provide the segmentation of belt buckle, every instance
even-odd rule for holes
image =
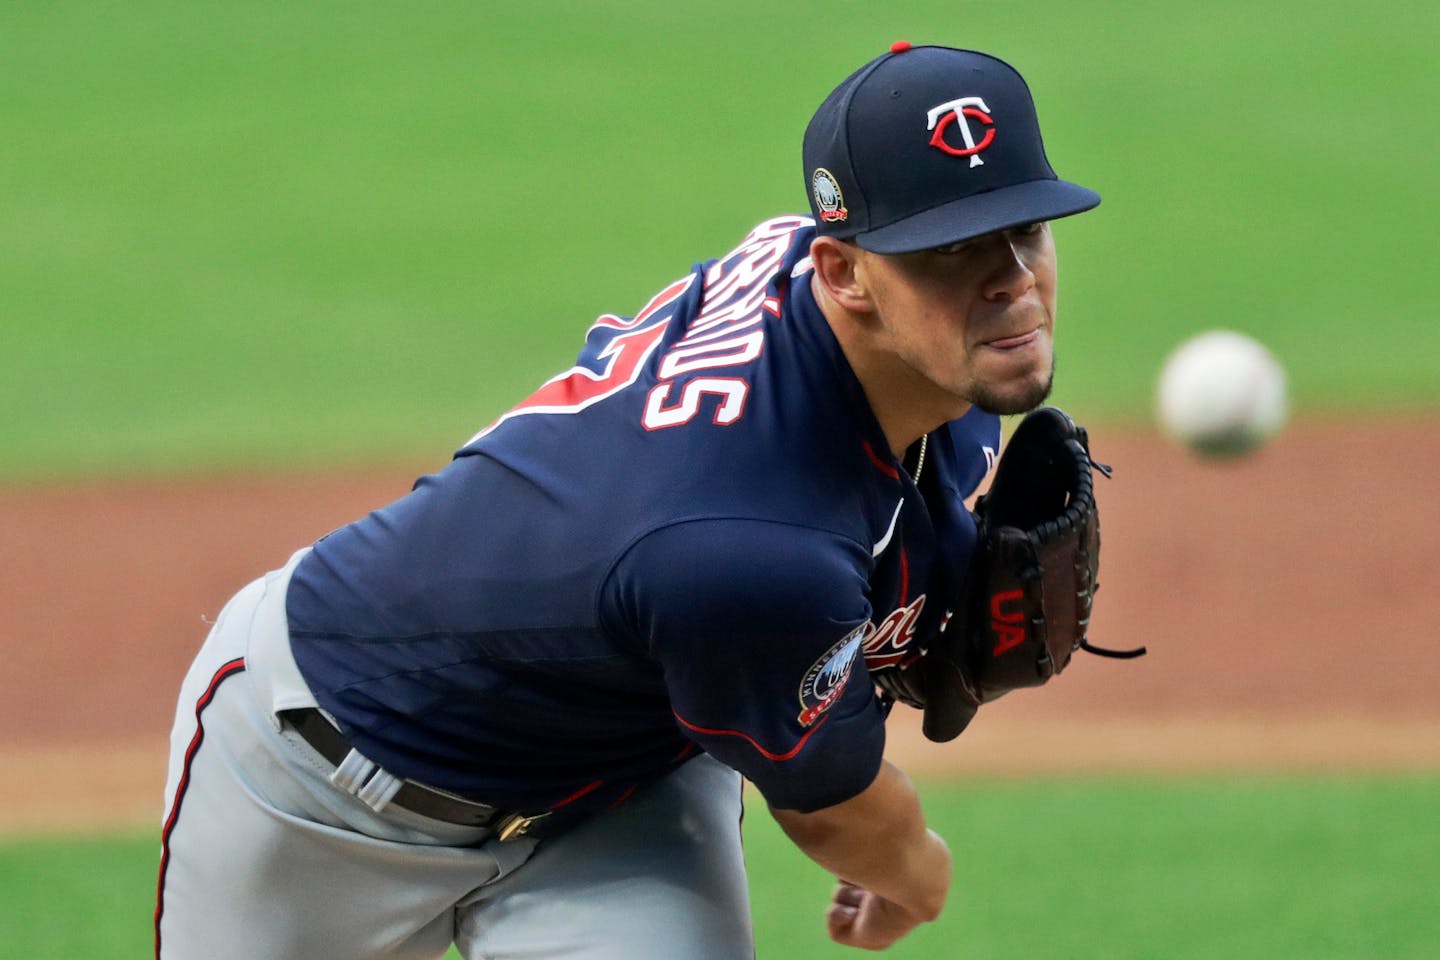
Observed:
[[[506,842],[524,837],[534,824],[550,816],[550,811],[535,815],[527,816],[516,813],[508,814],[500,820],[497,830],[497,837],[500,842]]]

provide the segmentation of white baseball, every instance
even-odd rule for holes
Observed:
[[[1258,448],[1283,427],[1287,414],[1286,376],[1282,367],[1262,344],[1243,334],[1223,329],[1198,334],[1179,345],[1165,361],[1157,385],[1157,414],[1163,431],[1203,456],[1222,458],[1239,456]]]

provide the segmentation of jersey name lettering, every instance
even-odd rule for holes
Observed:
[[[743,379],[708,377],[691,380],[685,384],[678,402],[670,407],[665,405],[670,393],[671,383],[661,383],[648,394],[643,426],[649,431],[687,423],[699,414],[702,398],[708,395],[720,398],[713,417],[713,423],[722,426],[737,422],[743,414],[749,386]]]
[[[734,251],[712,265],[705,274],[705,292],[701,308],[685,335],[666,352],[659,365],[657,382],[647,397],[642,426],[651,431],[688,424],[699,415],[707,399],[714,398],[715,410],[710,422],[721,427],[737,422],[743,415],[750,384],[745,378],[736,376],[709,376],[693,379],[680,387],[678,401],[670,402],[678,378],[702,370],[715,370],[746,365],[758,358],[764,350],[763,313],[780,316],[779,302],[769,291],[769,283],[783,263],[798,231],[810,225],[807,219],[782,216],[758,225]]]

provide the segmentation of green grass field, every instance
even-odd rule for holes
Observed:
[[[1440,252],[1433,139],[1420,105],[1436,102],[1440,79],[1429,64],[1440,6],[1404,0],[1364,18],[1339,1],[1199,5],[906,3],[727,3],[724,14],[686,3],[429,3],[413,9],[373,2],[100,3],[59,0],[0,9],[0,93],[7,110],[0,152],[0,402],[0,479],[329,463],[430,455],[451,448],[571,359],[589,322],[602,311],[631,312],[694,261],[721,253],[758,219],[806,206],[797,148],[805,120],[834,81],[897,38],[985,47],[1012,59],[1032,80],[1056,169],[1106,196],[1099,211],[1061,224],[1061,400],[1083,418],[1144,419],[1158,362],[1182,335],[1213,326],[1238,327],[1264,338],[1290,367],[1297,404],[1308,411],[1432,407],[1440,400],[1440,325],[1422,273]]]
[[[1440,777],[1383,778],[1300,778],[986,781],[969,784],[922,783],[922,793],[937,828],[950,837],[958,867],[948,912],[886,954],[898,960],[932,958],[1147,960],[1265,960],[1297,956],[1313,960],[1429,960],[1440,940],[1440,914],[1434,910],[1436,863],[1440,861]],[[142,956],[150,943],[157,842],[152,834],[102,840],[27,841],[0,846],[0,955],[35,960]],[[764,810],[751,808],[746,833],[760,959],[858,957],[824,939],[821,917],[830,881],[787,843]]]

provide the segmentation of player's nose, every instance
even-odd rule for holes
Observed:
[[[1018,299],[1034,288],[1036,281],[1034,274],[1009,235],[1002,232],[989,237],[984,249],[988,270],[984,284],[984,295],[986,299],[1000,301],[1012,301]]]

